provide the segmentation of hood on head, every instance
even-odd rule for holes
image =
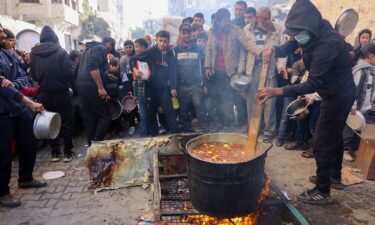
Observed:
[[[369,69],[373,71],[374,73],[375,71],[375,67],[365,61],[361,59],[357,62],[357,65],[353,67],[352,71],[354,72],[352,73],[356,73],[358,70],[365,69]]]
[[[53,53],[57,51],[60,47],[58,44],[50,42],[45,42],[47,43],[42,43],[38,44],[31,49],[31,53],[40,57],[44,58],[48,57]]]
[[[59,42],[58,38],[56,34],[50,26],[44,26],[42,29],[40,36],[40,43],[52,42],[53,43],[59,43]]]
[[[312,33],[316,37],[320,37],[320,28],[323,22],[323,19],[318,9],[308,0],[296,0],[291,9],[288,15],[285,23],[286,31],[287,35],[296,35],[291,31],[300,30],[306,30]]]

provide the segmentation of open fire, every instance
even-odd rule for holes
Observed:
[[[203,215],[190,215],[185,217],[182,221],[182,222],[191,224],[208,225],[255,225],[258,218],[261,213],[258,209],[256,212],[251,213],[248,215],[241,217],[230,218],[224,219],[220,219]],[[258,201],[258,203],[260,206],[267,197],[270,189],[270,179],[269,176],[266,180],[264,187],[260,195]]]

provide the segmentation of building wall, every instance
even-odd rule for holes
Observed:
[[[2,24],[7,23],[8,27],[17,34],[19,32],[27,28],[28,29],[35,30],[38,34],[44,25],[49,25],[55,30],[59,37],[60,44],[69,51],[76,47],[74,43],[78,40],[79,34],[79,9],[78,5],[75,10],[72,7],[72,1],[70,0],[69,5],[66,5],[64,0],[60,1],[63,3],[54,3],[50,0],[42,0],[38,3],[21,3],[17,0],[1,0],[0,7],[1,5],[0,13],[7,19],[1,20]]]
[[[38,26],[24,21],[18,20],[16,20],[8,16],[0,15],[0,20],[2,24],[3,27],[8,29],[12,31],[16,36],[20,33],[26,30],[32,30],[40,34],[41,30],[42,30],[42,26]],[[63,31],[62,31],[55,27],[53,27],[53,28],[59,39],[60,45],[68,50],[69,50],[68,46],[66,46],[66,43],[64,35],[67,32]]]
[[[375,18],[374,14],[375,10],[375,0],[339,0],[341,1],[333,0],[311,0],[321,12],[324,18],[330,21],[333,27],[342,12],[343,12],[347,9],[352,8],[359,13],[359,22],[355,30],[346,40],[350,43],[354,43],[355,38],[359,31],[365,28],[368,28],[375,32]]]

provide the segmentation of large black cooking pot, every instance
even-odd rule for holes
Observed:
[[[235,164],[213,163],[196,158],[191,155],[191,149],[200,144],[211,142],[239,143],[246,145],[247,137],[244,135],[232,133],[218,133],[214,134],[207,134],[199,136],[187,142],[186,147],[187,153],[189,157],[188,164],[188,183],[191,201],[195,209],[201,213],[218,218],[231,218],[239,216],[245,216],[254,211],[259,207],[258,200],[261,192],[265,185],[266,179],[266,175],[264,171],[265,161],[268,152],[271,148],[272,144],[266,149],[262,142],[258,142],[258,150],[255,157],[249,161]]]

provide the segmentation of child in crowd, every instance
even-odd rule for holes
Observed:
[[[358,51],[356,56],[359,60],[356,66],[353,67],[353,74],[355,83],[357,87],[356,95],[356,99],[354,104],[352,108],[352,113],[354,114],[356,110],[359,110],[364,116],[368,124],[375,124],[375,111],[372,109],[375,99],[375,44],[370,44],[363,47]],[[355,151],[357,151],[359,146],[359,137],[355,135],[353,131],[347,126],[343,130],[344,148],[344,159],[347,161],[354,161],[355,157]]]
[[[208,35],[206,31],[201,31],[203,32],[199,32],[197,36],[196,44],[201,47],[204,52],[208,39]]]
[[[141,80],[138,79],[141,77],[137,76],[139,77],[134,77],[133,88],[133,94],[136,98],[137,97],[140,116],[140,136],[145,138],[148,134],[147,112],[147,108],[145,94],[145,82]],[[148,43],[145,39],[141,38],[136,40],[135,40],[134,44],[135,48],[135,53],[137,57],[139,55],[148,48]],[[135,57],[133,57],[130,63],[133,70],[134,70],[136,59],[135,61]]]

